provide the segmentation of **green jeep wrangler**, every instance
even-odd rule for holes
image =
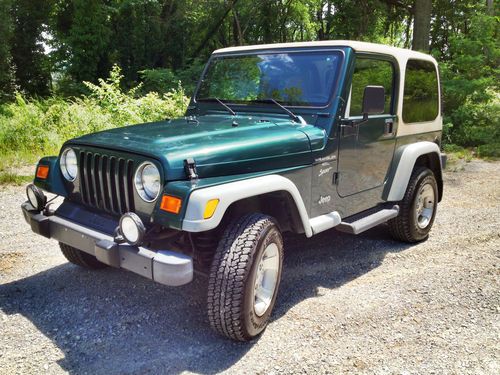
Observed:
[[[418,242],[428,238],[443,191],[442,168],[446,158],[440,151],[442,124],[439,77],[436,62],[430,55],[376,44],[346,41],[317,42],[262,45],[219,49],[212,54],[203,72],[184,117],[120,128],[87,135],[67,141],[57,156],[44,157],[38,163],[34,183],[27,187],[27,201],[22,206],[23,215],[35,233],[59,241],[62,252],[70,262],[88,268],[121,267],[165,285],[176,286],[191,282],[195,274],[208,278],[207,312],[211,326],[220,333],[236,340],[250,340],[264,330],[271,316],[281,277],[284,253],[282,232],[302,233],[309,237],[332,228],[356,235],[386,221],[393,237],[405,242]],[[65,198],[57,208],[50,204],[42,190]]]

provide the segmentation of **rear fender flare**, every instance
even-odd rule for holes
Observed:
[[[436,154],[437,158],[439,161],[439,173],[442,169],[441,160],[440,154],[441,155],[439,146],[435,143],[427,141],[423,141],[399,147],[396,151],[393,159],[392,166],[389,173],[389,177],[386,182],[383,194],[383,199],[387,201],[399,201],[403,199],[405,193],[412,173],[416,162],[419,157],[423,155]],[[441,175],[435,177],[440,180]]]

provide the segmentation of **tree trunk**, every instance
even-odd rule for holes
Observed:
[[[262,29],[263,42],[267,44],[273,42],[273,29],[272,31],[273,23],[273,18],[274,16],[272,7],[272,3],[268,1],[263,1],[261,7],[261,14],[263,30]]]
[[[243,45],[243,36],[239,19],[236,9],[233,9],[233,36],[234,44],[239,46]]]
[[[494,14],[494,1],[492,0],[487,0],[487,11],[489,15],[493,16]]]
[[[430,29],[430,25],[432,8],[432,0],[415,0],[414,5],[414,19],[413,38],[412,49],[421,51],[425,52],[429,52]]]

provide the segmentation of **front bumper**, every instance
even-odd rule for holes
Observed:
[[[34,232],[48,238],[52,238],[95,256],[101,262],[114,267],[123,268],[165,285],[178,286],[186,284],[192,281],[194,272],[192,258],[186,255],[177,252],[166,250],[153,251],[142,247],[116,243],[112,236],[94,230],[56,215],[46,215],[34,211],[29,202],[25,202],[22,206],[23,216]]]

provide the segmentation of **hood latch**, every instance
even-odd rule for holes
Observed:
[[[197,179],[198,179],[197,169],[196,167],[196,163],[193,158],[188,158],[184,160],[184,168],[187,176],[190,180]]]

